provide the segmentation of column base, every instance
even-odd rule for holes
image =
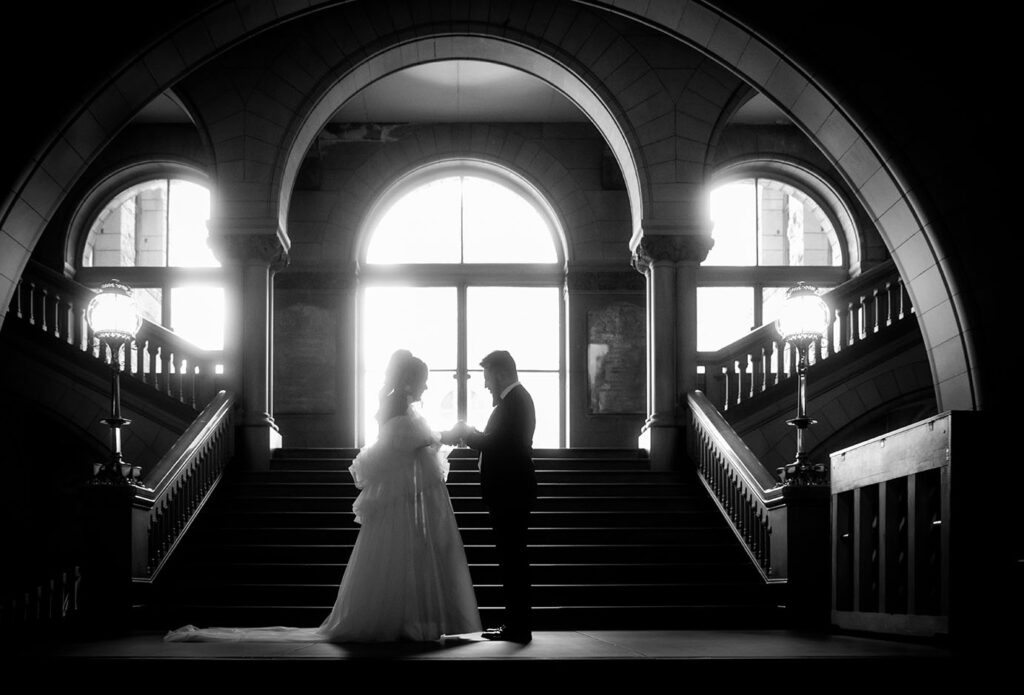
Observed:
[[[682,436],[681,428],[675,424],[661,423],[654,421],[648,421],[643,427],[638,438],[638,447],[648,451],[651,464],[651,471],[668,471],[677,470],[683,466]]]
[[[282,447],[282,438],[275,424],[271,420],[257,424],[248,424],[240,426],[238,430],[240,461],[242,469],[254,471],[268,471],[273,451]]]

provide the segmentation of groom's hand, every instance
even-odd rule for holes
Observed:
[[[457,445],[461,443],[461,440],[464,434],[465,423],[459,421],[449,430],[440,433],[440,436],[442,444]]]

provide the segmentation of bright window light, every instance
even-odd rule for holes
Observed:
[[[457,263],[461,262],[460,233],[461,177],[445,177],[420,186],[400,198],[387,210],[374,231],[367,253],[367,262],[374,264],[403,263]]]
[[[170,183],[168,219],[169,233],[169,265],[185,267],[221,267],[207,243],[208,234],[207,221],[210,216],[210,195],[208,189],[200,185],[184,180],[171,179]]]
[[[496,349],[508,350],[516,360],[518,369],[555,370],[559,369],[559,304],[560,290],[556,287],[468,287],[467,294],[468,359],[471,366],[476,366],[485,355]]]
[[[425,361],[430,371],[427,390],[423,396],[423,414],[434,429],[445,429],[457,420],[457,407],[454,394],[456,383],[453,377],[457,362],[457,300],[455,287],[368,287],[365,291],[363,305],[363,350],[364,436],[367,443],[375,441],[378,433],[378,424],[374,417],[378,409],[379,390],[382,386],[386,364],[395,350],[403,348]]]
[[[748,334],[754,325],[753,287],[699,287],[697,291],[697,351],[715,351]]]
[[[558,261],[549,227],[535,207],[522,196],[505,186],[490,180],[474,177],[463,177],[463,230],[464,260],[468,263],[554,263]]]
[[[713,266],[840,266],[842,262],[839,239],[829,218],[815,201],[803,191],[785,183],[769,179],[751,178],[723,184],[712,191],[710,198],[711,217],[713,224],[712,236],[716,243],[703,264]]]
[[[171,294],[171,302],[172,330],[183,338],[204,350],[222,350],[224,346],[225,297],[223,288],[200,286],[172,287]]]
[[[511,188],[491,180],[472,176],[454,176],[437,179],[422,185],[398,198],[386,211],[373,231],[365,259],[371,264],[436,263],[555,263],[558,259],[550,227],[532,203]]]

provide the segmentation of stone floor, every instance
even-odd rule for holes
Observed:
[[[164,643],[161,634],[139,633],[124,637],[83,641],[30,641],[7,646],[3,653],[8,666],[22,667],[39,677],[115,673],[138,667],[148,672],[190,677],[201,670],[215,670],[232,678],[249,677],[255,682],[270,675],[297,676],[334,674],[340,677],[377,672],[390,677],[432,673],[458,678],[463,674],[477,673],[504,679],[529,678],[559,671],[598,686],[611,674],[639,677],[661,671],[679,676],[702,675],[761,681],[772,674],[842,673],[843,680],[869,684],[896,670],[916,679],[931,678],[938,682],[965,664],[942,645],[848,635],[807,633],[780,630],[652,631],[585,631],[536,632],[530,645],[486,641],[473,634],[434,643],[406,643],[379,645],[341,645],[322,643],[224,642]]]

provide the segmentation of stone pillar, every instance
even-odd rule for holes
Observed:
[[[229,367],[234,369],[228,381],[239,394],[240,410],[238,430],[241,459],[246,467],[255,470],[268,470],[271,451],[281,446],[281,437],[273,418],[272,401],[272,373],[273,365],[272,316],[273,274],[287,263],[288,241],[275,224],[266,225],[210,220],[210,243],[232,279],[227,295],[229,324],[226,346]]]
[[[648,379],[648,416],[640,436],[640,447],[649,450],[653,470],[670,470],[678,466],[684,451],[682,439],[683,424],[681,408],[687,393],[694,388],[696,368],[696,268],[706,256],[713,243],[705,227],[689,229],[676,225],[671,233],[643,233],[633,252],[633,265],[647,279]]]

